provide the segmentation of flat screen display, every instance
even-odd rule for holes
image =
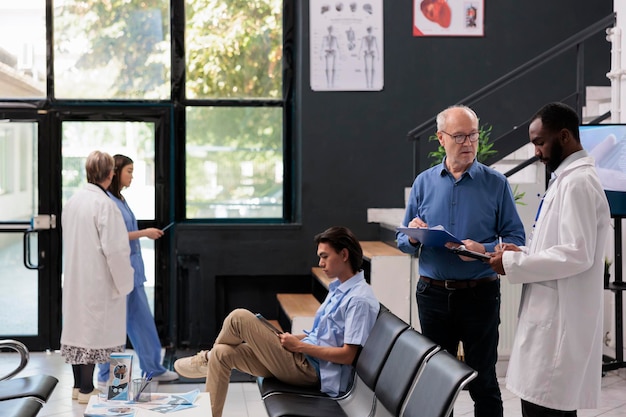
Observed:
[[[597,171],[604,189],[610,191],[626,192],[626,124],[607,124],[605,125],[586,125],[580,126],[581,143],[584,149],[595,159]]]

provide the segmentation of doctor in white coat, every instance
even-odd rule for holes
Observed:
[[[88,184],[72,196],[63,208],[62,219],[64,250],[64,277],[62,310],[63,314],[63,325],[61,339],[61,351],[66,363],[71,363],[74,376],[74,386],[71,397],[81,403],[87,403],[90,396],[98,392],[93,385],[93,374],[96,363],[108,362],[111,352],[123,351],[126,343],[126,296],[132,290],[134,272],[130,263],[130,249],[126,227],[120,211],[105,191],[113,178],[114,160],[109,154],[94,150],[87,158],[86,165]]]
[[[576,416],[576,409],[598,408],[601,386],[603,277],[605,252],[610,225],[610,214],[607,201],[594,166],[594,162],[582,148],[578,130],[579,120],[575,111],[562,103],[552,103],[543,107],[533,118],[529,127],[530,141],[535,145],[535,153],[556,176],[548,188],[540,206],[533,232],[525,248],[509,244],[498,247],[490,262],[494,270],[515,284],[523,284],[518,325],[507,374],[507,388],[522,399],[522,416]]]

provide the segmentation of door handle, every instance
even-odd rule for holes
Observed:
[[[31,263],[30,256],[31,256],[30,245],[30,236],[34,233],[38,233],[38,230],[30,229],[24,233],[23,242],[24,242],[23,257],[24,265],[27,269],[36,270],[41,270],[44,266],[40,264],[34,265],[36,264]]]

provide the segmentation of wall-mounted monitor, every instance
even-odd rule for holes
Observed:
[[[580,133],[582,146],[596,160],[596,168],[602,184],[606,192],[612,215],[626,216],[626,124],[601,124],[599,125],[586,125],[580,126]]]
[[[596,168],[603,186],[605,190],[614,191],[626,192],[626,124],[608,124],[604,125],[586,125],[580,126],[580,133],[582,146],[596,160]]]

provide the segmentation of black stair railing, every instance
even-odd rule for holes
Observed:
[[[613,13],[589,26],[523,64],[464,98],[458,101],[458,104],[464,104],[470,107],[521,77],[550,62],[557,57],[575,48],[576,52],[576,90],[567,98],[574,98],[576,102],[576,109],[582,117],[582,109],[585,98],[584,73],[584,42],[591,37],[615,24],[617,14]],[[428,135],[433,134],[436,124],[436,117],[432,117],[408,132],[407,137],[414,143],[413,156],[414,174],[420,173],[417,150],[421,136]],[[523,127],[527,128],[529,121],[527,121],[516,126],[516,127],[495,139],[493,143],[523,131]],[[611,113],[600,116],[596,123],[609,117]],[[491,161],[484,161],[488,165],[496,161],[498,157]],[[505,150],[507,154],[516,149]],[[516,141],[518,147],[520,142]]]

